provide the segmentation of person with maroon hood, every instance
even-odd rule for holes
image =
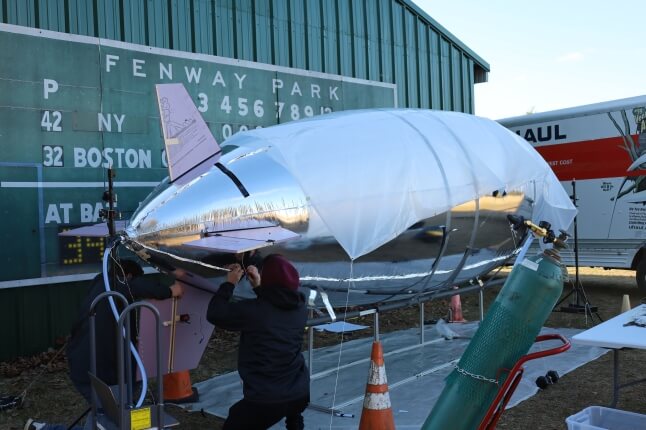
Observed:
[[[299,274],[295,267],[281,255],[273,254],[263,260],[261,274],[255,266],[247,266],[246,274],[257,296],[257,298],[231,302],[234,287],[245,273],[239,264],[231,265],[227,278],[210,301],[207,313],[207,320],[219,328],[241,332],[238,356],[238,370],[243,383],[243,399],[233,405],[223,426],[223,430],[240,430],[267,429],[284,418],[288,430],[304,429],[302,413],[309,403],[309,372],[301,352],[308,313],[304,294],[299,291]]]

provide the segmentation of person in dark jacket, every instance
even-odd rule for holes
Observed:
[[[70,378],[77,389],[87,401],[91,403],[91,387],[88,373],[90,369],[90,352],[89,309],[93,300],[105,290],[103,274],[99,273],[94,279],[88,293],[81,306],[79,318],[73,326],[70,339],[67,344],[66,350],[70,374]],[[129,303],[142,299],[157,299],[161,300],[176,297],[180,298],[183,294],[183,286],[176,281],[170,285],[143,277],[143,270],[139,264],[132,260],[122,259],[115,265],[114,270],[110,270],[109,278],[111,289],[124,295]],[[97,376],[108,385],[114,385],[118,383],[117,367],[116,321],[107,298],[100,301],[96,308],[96,340]],[[131,317],[132,340],[136,340],[136,317]],[[114,302],[119,313],[122,309],[121,302],[115,298]]]
[[[243,398],[230,408],[228,417],[224,424],[223,430],[240,430],[267,429],[284,418],[288,430],[304,429],[302,413],[309,403],[309,372],[301,351],[308,312],[304,295],[299,290],[299,274],[292,264],[281,255],[273,254],[264,259],[261,273],[253,266],[247,266],[246,275],[258,297],[234,302],[230,301],[235,286],[245,273],[238,264],[232,265],[224,283],[214,295],[208,307],[207,318],[211,323],[223,329],[241,332],[238,359],[238,370],[243,383]]]

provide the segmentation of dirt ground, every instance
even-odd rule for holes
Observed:
[[[67,379],[65,355],[54,350],[39,356],[26,358],[9,363],[0,363],[0,397],[19,394],[27,389],[23,407],[0,411],[0,430],[21,430],[27,418],[32,417],[45,421],[69,424],[85,410],[85,404]],[[498,429],[565,429],[567,417],[591,405],[608,406],[612,397],[612,352],[563,376],[559,382],[504,413],[498,425]],[[598,313],[605,321],[619,313],[623,294],[629,294],[633,307],[641,302],[642,297],[637,288],[633,272],[628,271],[581,268],[580,278],[590,303],[598,308]],[[235,368],[237,336],[232,333],[217,331],[208,346],[200,367],[191,372],[192,382],[198,382]],[[200,412],[190,412],[168,405],[169,412],[180,421],[180,429],[220,429],[223,420]],[[621,380],[625,382],[646,376],[646,352],[638,350],[621,351]],[[380,327],[382,332],[417,326],[419,322],[418,308],[414,307],[381,314]],[[646,384],[622,388],[617,408],[646,414]],[[598,319],[591,320],[582,314],[559,312],[553,312],[545,325],[554,328],[563,327],[586,328],[598,323]],[[462,305],[465,318],[471,320],[479,319],[478,294],[462,295]],[[426,319],[436,319],[446,316],[448,305],[447,300],[437,300],[425,304]],[[339,342],[337,335],[315,334],[315,348]],[[494,299],[500,287],[485,291],[485,310]],[[562,306],[575,301],[573,294],[565,300]],[[571,285],[565,285],[564,295],[572,290]],[[346,334],[345,341],[358,336]],[[371,324],[373,320],[367,319],[364,323]],[[570,269],[572,279],[575,273]]]

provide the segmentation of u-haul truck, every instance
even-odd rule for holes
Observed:
[[[646,96],[631,98],[499,120],[499,122],[531,143],[550,165],[568,193],[576,190],[578,255],[580,266],[632,269],[636,271],[637,284],[642,292],[646,292]],[[570,239],[570,250],[562,254],[565,264],[574,265],[573,239]]]

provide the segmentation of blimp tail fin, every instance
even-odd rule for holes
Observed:
[[[219,160],[221,149],[184,86],[178,82],[171,84],[156,84],[157,98],[169,169],[170,182],[180,181],[188,181],[203,173]]]

